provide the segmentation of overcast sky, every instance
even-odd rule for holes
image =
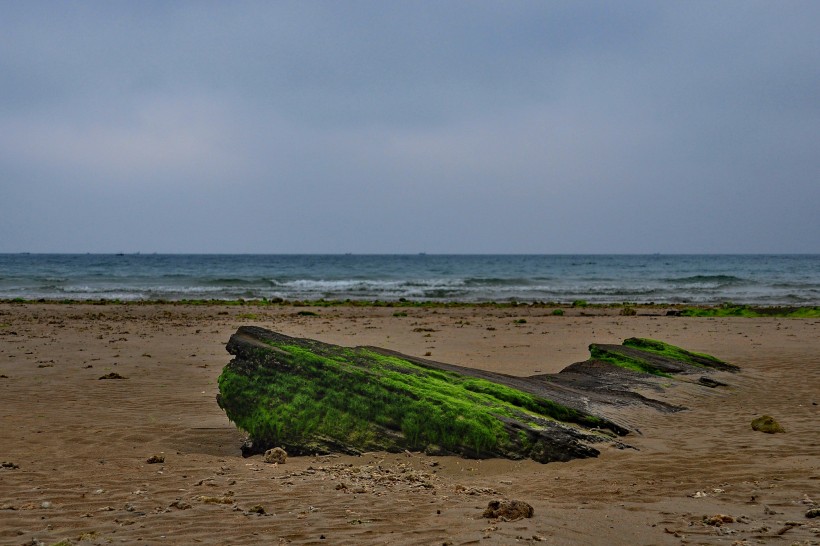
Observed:
[[[521,253],[681,253],[820,252],[820,1],[706,1],[587,2],[567,1],[243,2],[93,1],[75,2],[3,1],[0,22],[0,252]]]

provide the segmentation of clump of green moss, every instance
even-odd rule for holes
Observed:
[[[476,457],[485,451],[502,452],[511,448],[517,437],[511,438],[504,424],[504,419],[524,421],[539,427],[555,421],[591,427],[606,426],[602,420],[519,390],[482,379],[425,367],[394,356],[387,356],[364,348],[317,351],[288,343],[271,343],[277,364],[268,366],[256,366],[251,370],[227,365],[219,378],[220,403],[230,419],[257,441],[265,444],[286,446],[294,453],[311,452],[305,438],[333,439],[341,445],[352,445],[364,450],[395,448],[396,440],[388,431],[403,436],[403,448],[422,450],[432,445]]]
[[[564,310],[562,309],[555,309],[550,313],[554,316],[563,316],[564,314]]]
[[[592,344],[589,348],[591,357],[596,360],[604,361],[619,367],[635,371],[665,377],[671,377],[671,375],[661,370],[647,361],[631,354],[627,354],[598,345]]]
[[[590,345],[590,352],[593,359],[604,361],[619,367],[649,374],[666,377],[672,377],[668,369],[664,369],[653,363],[653,355],[657,355],[670,360],[697,367],[710,368],[733,372],[739,370],[737,366],[725,362],[713,356],[706,354],[691,352],[676,346],[656,340],[644,338],[629,338],[622,343],[623,348],[632,350],[619,350],[618,346],[612,346]],[[640,357],[642,352],[647,358]],[[634,350],[640,351],[637,355]]]
[[[486,412],[487,395],[453,392],[458,388],[441,372],[425,374],[408,363],[376,355],[379,365],[371,370],[355,366],[347,360],[366,356],[371,359],[375,354],[343,354],[323,357],[298,346],[276,346],[280,357],[287,355],[288,370],[280,370],[275,367],[256,370],[253,375],[238,374],[226,368],[219,380],[220,391],[227,400],[244,399],[253,404],[252,412],[235,411],[228,415],[254,438],[275,445],[299,445],[304,438],[323,436],[340,438],[353,445],[362,445],[371,448],[386,448],[370,423],[404,434],[410,448],[422,448],[430,443],[452,449],[465,439],[478,452],[504,435],[500,423]]]
[[[645,338],[630,338],[623,342],[624,346],[635,348],[647,352],[663,356],[697,366],[702,367],[709,365],[721,367],[728,365],[725,362],[711,355],[700,353],[691,352],[670,344],[656,340]]]

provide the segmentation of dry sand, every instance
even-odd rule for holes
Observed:
[[[820,544],[820,519],[808,519],[805,512],[820,502],[820,320],[683,318],[645,315],[658,311],[642,308],[635,317],[617,317],[617,312],[568,310],[565,317],[550,316],[548,309],[492,308],[406,309],[407,317],[394,317],[390,308],[325,308],[315,317],[297,316],[298,308],[233,306],[0,304],[0,459],[20,467],[0,469],[0,543],[143,544],[788,544]],[[653,337],[741,365],[743,372],[729,377],[732,387],[685,400],[691,410],[665,415],[646,409],[637,416],[642,433],[624,438],[634,449],[605,448],[599,458],[543,465],[530,461],[476,460],[408,454],[373,453],[362,456],[292,457],[283,465],[264,464],[259,456],[243,460],[238,449],[242,438],[215,403],[217,376],[230,358],[223,346],[238,326],[248,324],[345,345],[376,345],[442,361],[522,375],[556,371],[586,357],[589,342],[618,343],[630,336]],[[534,506],[534,518],[510,522],[481,519],[482,511],[492,499],[518,499]],[[770,435],[752,431],[750,420],[767,413],[781,421],[787,433]],[[717,527],[702,520],[720,513],[733,519]],[[148,457],[162,454],[165,463],[147,464]],[[112,372],[126,379],[97,379]],[[262,506],[264,515],[249,511]]]

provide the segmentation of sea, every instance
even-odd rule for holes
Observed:
[[[61,300],[179,301],[184,300],[314,300],[469,302],[569,303],[580,300],[595,304],[620,303],[718,304],[727,302],[756,305],[820,306],[820,255],[426,255],[229,255],[179,254],[0,254],[0,299]]]

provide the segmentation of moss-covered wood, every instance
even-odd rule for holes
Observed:
[[[279,445],[294,454],[312,453],[415,450],[472,457],[530,458],[544,463],[598,455],[593,445],[629,433],[629,428],[589,408],[609,403],[633,402],[641,398],[612,380],[627,368],[644,373],[688,373],[720,361],[696,354],[707,363],[691,363],[687,351],[647,339],[644,347],[624,346],[620,352],[610,349],[617,346],[592,346],[593,360],[568,367],[566,373],[522,378],[434,362],[371,347],[350,348],[290,337],[256,327],[241,327],[226,346],[235,357],[220,374],[218,402],[232,421],[249,434],[251,453]],[[622,366],[629,359],[646,364]],[[658,402],[657,409],[678,409]],[[608,373],[594,372],[600,368]]]

